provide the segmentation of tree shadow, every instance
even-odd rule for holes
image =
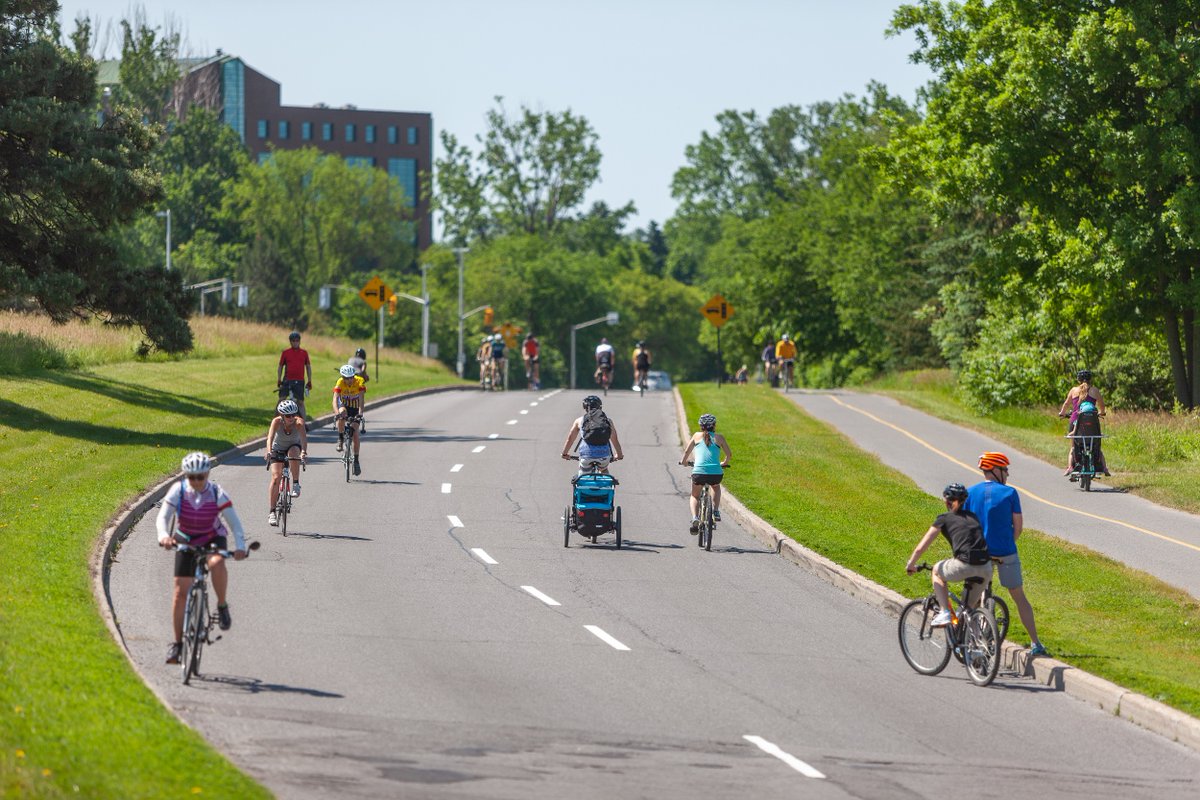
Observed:
[[[260,694],[264,693],[279,694],[297,694],[320,698],[343,698],[344,694],[302,687],[297,687],[281,684],[267,683],[258,678],[239,676],[211,674],[205,674],[197,677],[205,684],[217,687],[227,687],[250,694]]]
[[[0,418],[18,421],[22,428],[38,430],[55,435],[78,439],[106,445],[135,445],[158,446],[187,450],[202,450],[215,453],[234,447],[234,443],[227,440],[176,434],[162,431],[145,432],[95,424],[73,419],[60,419],[28,406],[0,399]]]
[[[245,424],[261,423],[266,428],[272,417],[272,410],[266,407],[261,411],[231,406],[223,403],[205,400],[160,389],[149,389],[145,386],[81,373],[55,373],[38,376],[40,380],[85,392],[102,395],[126,404],[139,407],[148,407],[165,412],[197,417],[207,417],[233,420]]]

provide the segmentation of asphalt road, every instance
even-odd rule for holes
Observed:
[[[1062,465],[1053,465],[1019,452],[995,440],[915,410],[885,396],[844,391],[798,391],[787,395],[812,415],[834,426],[862,448],[879,456],[882,461],[904,473],[925,490],[939,496],[946,483],[960,480],[968,485],[981,479],[976,463],[982,451],[1005,451],[1012,463],[1009,483],[1021,491],[1025,525],[1085,546],[1159,578],[1200,598],[1200,518],[1114,489],[1098,480],[1087,493],[1063,476],[1069,440],[1064,438]]]
[[[343,482],[329,432],[317,432],[288,539],[265,526],[267,475],[255,454],[215,470],[213,477],[228,489],[263,549],[231,567],[232,631],[205,652],[205,679],[182,687],[178,668],[162,665],[169,627],[170,556],[155,547],[152,518],[142,519],[122,548],[110,581],[116,614],[136,662],[172,707],[245,770],[285,798],[774,798],[939,798],[968,791],[973,797],[1192,798],[1200,794],[1200,755],[1053,690],[1004,674],[990,689],[975,688],[955,662],[940,677],[920,677],[905,664],[896,645],[896,622],[780,559],[728,521],[718,528],[712,553],[701,552],[690,537],[671,396],[612,393],[607,402],[629,458],[615,467],[628,547],[562,545],[562,516],[573,468],[557,455],[583,393],[513,394],[488,395],[451,393],[394,405],[370,413],[361,480]]]

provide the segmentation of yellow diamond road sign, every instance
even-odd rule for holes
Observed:
[[[714,294],[705,305],[701,307],[700,311],[715,327],[720,328],[733,316],[734,309],[721,294]]]
[[[374,277],[360,290],[359,295],[372,309],[377,311],[386,303],[393,293],[383,282],[378,276]]]
[[[493,330],[497,333],[500,333],[508,348],[516,348],[518,343],[517,337],[524,330],[519,326],[513,325],[507,322]]]

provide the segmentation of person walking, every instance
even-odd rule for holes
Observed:
[[[969,488],[965,509],[979,518],[990,555],[997,562],[1000,584],[1008,590],[1017,608],[1020,619],[1031,637],[1030,656],[1050,655],[1037,635],[1033,611],[1023,589],[1023,579],[1017,543],[1023,529],[1023,518],[1018,491],[1007,485],[1010,461],[1005,454],[998,452],[985,452],[979,457],[978,468],[982,471],[983,480]]]

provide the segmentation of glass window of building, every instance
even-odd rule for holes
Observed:
[[[352,142],[356,141],[356,125],[352,123],[345,124],[345,142]]]
[[[404,191],[406,204],[411,207],[416,205],[417,191],[417,175],[416,160],[409,158],[388,158],[388,174],[398,180]]]
[[[257,154],[257,163],[261,165],[267,162],[271,159],[271,152],[261,152]]]
[[[278,138],[282,140],[288,139],[290,135],[290,125],[289,121],[283,120],[278,121]]]
[[[353,166],[373,167],[375,164],[375,159],[371,157],[359,156],[345,156],[345,161],[348,165]]]
[[[418,127],[409,127],[407,131],[407,141],[408,145],[416,145],[418,142]]]
[[[261,118],[257,123],[257,132],[258,138],[268,138],[269,134],[269,121]]]
[[[397,126],[388,126],[387,131],[387,144],[398,144],[398,130]]]
[[[376,125],[366,125],[364,132],[365,143],[375,143],[376,139]]]
[[[333,124],[327,122],[322,124],[322,141],[332,141],[333,137]]]
[[[305,141],[310,141],[312,138],[312,122],[302,122],[301,127],[301,138]]]

